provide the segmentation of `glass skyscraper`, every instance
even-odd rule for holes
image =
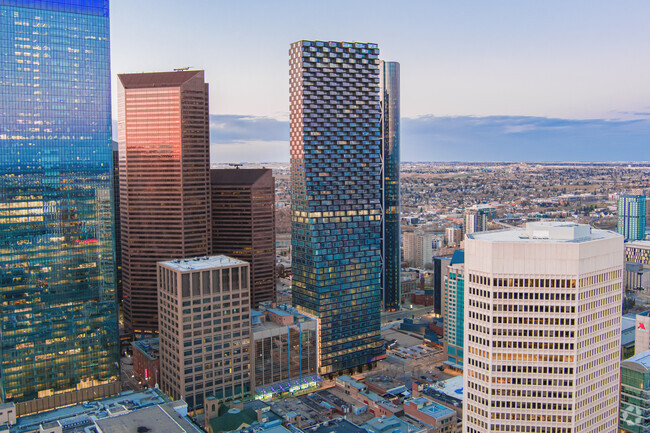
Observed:
[[[464,285],[465,281],[464,266],[464,254],[463,250],[457,250],[448,267],[447,275],[444,276],[444,287],[442,307],[442,314],[444,322],[444,336],[447,348],[447,352],[448,364],[457,369],[462,369],[463,360],[464,332]]]
[[[383,231],[382,254],[383,261],[382,284],[382,301],[384,310],[391,311],[399,310],[400,304],[400,269],[401,265],[400,248],[400,156],[400,74],[399,63],[382,61],[380,74],[382,111],[383,165],[382,177],[383,181],[382,201],[383,217]]]
[[[626,240],[641,240],[645,239],[646,221],[646,197],[643,195],[621,195],[618,200],[617,208],[618,222],[617,230],[619,234],[623,235]]]
[[[112,394],[119,390],[119,346],[115,292],[111,184],[111,111],[108,0],[0,0],[0,232],[0,395],[3,402],[16,401],[18,415]]]
[[[320,373],[327,374],[368,364],[385,356],[380,331],[381,287],[382,189],[381,166],[382,147],[378,47],[374,44],[342,42],[298,41],[290,46],[290,127],[291,157],[293,301],[300,309],[319,318],[321,330]]]
[[[620,421],[619,426],[622,431],[633,433],[650,433],[650,395],[648,391],[650,388],[650,351],[645,351],[621,362],[621,382],[620,405]]]

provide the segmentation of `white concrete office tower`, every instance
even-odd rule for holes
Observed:
[[[432,263],[433,250],[432,248],[433,238],[432,234],[420,231],[403,234],[404,250],[404,255],[405,261],[409,262],[412,266],[419,268],[424,269],[426,265]]]
[[[527,224],[525,229],[520,228],[468,234],[465,241],[464,407],[463,424],[464,432],[548,432],[571,433],[618,431],[621,314],[623,259],[623,237],[611,231],[591,230],[589,226],[571,223],[540,222]]]
[[[158,262],[157,266],[161,385],[162,391],[176,399],[183,398],[192,411],[202,408],[206,399],[212,397],[219,401],[225,401],[244,398],[251,394],[250,349],[251,330],[250,309],[250,280],[249,263],[224,256],[214,256]]]

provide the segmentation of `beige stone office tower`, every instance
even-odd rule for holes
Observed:
[[[464,397],[463,428],[466,433],[491,432],[554,432],[561,433],[618,432],[618,415],[623,254],[623,237],[613,232],[593,230],[587,225],[553,222],[537,222],[522,228],[468,234],[465,241],[465,308]]]
[[[174,258],[207,255],[210,251],[211,236],[210,213],[208,85],[204,80],[204,71],[176,71],[118,75],[118,124],[123,301],[124,322],[127,331],[138,335],[157,332],[156,262]]]
[[[250,280],[248,263],[224,256],[212,256],[159,262],[157,269],[158,281],[161,390],[174,399],[184,398],[192,410],[203,408],[205,399],[213,397],[221,402],[249,396],[251,391],[250,356],[251,323],[250,318]]]

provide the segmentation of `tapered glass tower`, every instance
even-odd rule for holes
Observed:
[[[382,136],[383,140],[382,153],[382,180],[383,184],[382,195],[383,223],[382,255],[383,261],[382,284],[382,298],[383,308],[388,311],[398,310],[400,306],[400,193],[399,189],[400,183],[400,74],[399,63],[382,61],[380,72],[382,112]]]
[[[127,74],[118,74],[118,124],[122,261],[123,314],[126,331],[137,336],[158,332],[157,279],[156,262],[176,258],[203,256],[209,254],[211,239],[210,212],[209,136],[209,86],[204,80],[204,71],[180,71]]]
[[[361,366],[378,360],[384,354],[380,333],[381,283],[382,194],[381,161],[382,150],[378,47],[374,44],[340,42],[300,41],[292,44],[290,51],[290,102],[292,217],[292,251],[293,301],[301,310],[319,317],[321,327],[320,372],[326,374]]]
[[[15,401],[19,414],[104,396],[118,391],[119,351],[114,273],[111,204],[111,117],[108,0],[71,1],[67,0],[27,1],[0,0],[0,176],[0,396],[4,402]],[[28,402],[41,398],[37,406]]]

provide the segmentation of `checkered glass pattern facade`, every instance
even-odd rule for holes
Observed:
[[[290,62],[292,229],[293,303],[306,312],[319,317],[321,326],[320,373],[325,374],[363,365],[376,360],[383,352],[380,334],[381,282],[381,154],[382,150],[378,47],[374,44],[312,41],[300,41],[291,45]]]
[[[111,199],[111,118],[108,2],[103,0],[17,1],[0,0],[0,168],[0,377],[2,400],[19,402],[115,383],[118,375],[119,347],[115,293]]]

